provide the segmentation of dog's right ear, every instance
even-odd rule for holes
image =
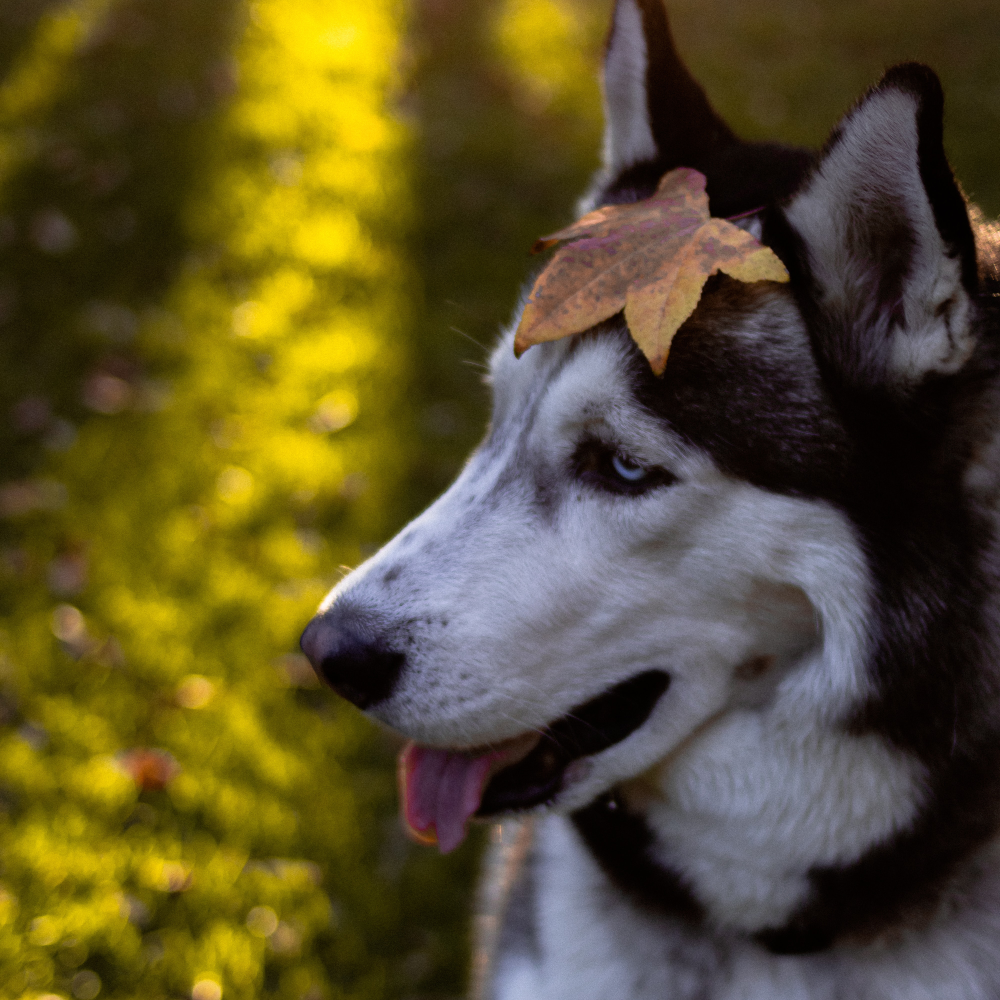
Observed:
[[[755,209],[792,191],[814,161],[811,152],[770,144],[745,142],[738,138],[712,107],[702,87],[694,79],[676,52],[663,0],[616,0],[605,56],[603,77],[605,106],[604,178],[595,203],[629,202],[651,195],[663,174],[680,166],[695,168],[706,175],[712,214],[724,216]]]

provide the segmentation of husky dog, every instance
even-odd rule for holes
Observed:
[[[582,334],[532,348],[516,360],[508,332],[492,357],[493,417],[487,436],[450,490],[328,596],[301,641],[320,676],[361,709],[415,741],[403,755],[406,814],[412,827],[434,832],[443,850],[457,845],[470,818],[528,814],[497,878],[509,888],[484,993],[495,1000],[836,1000],[997,1000],[1000,984],[1000,238],[964,200],[942,149],[942,89],[933,71],[913,63],[895,67],[844,117],[820,153],[741,141],[716,114],[676,55],[661,0],[618,0],[605,61],[606,165],[586,205],[625,204],[651,195],[663,173],[683,165],[705,174],[713,216],[738,216],[789,268],[790,284],[711,278],[699,306],[677,335],[663,377],[655,377],[618,316]]]

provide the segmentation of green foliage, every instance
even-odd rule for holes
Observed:
[[[485,397],[475,368],[498,326],[510,317],[534,237],[564,225],[597,160],[601,117],[594,73],[609,4],[596,0],[274,0],[10,0],[0,5],[0,716],[0,997],[388,998],[457,996],[465,980],[469,902],[476,843],[445,859],[406,843],[395,820],[394,741],[318,688],[295,647],[298,634],[343,564],[355,565],[447,483],[482,427]],[[1000,88],[995,61],[998,21],[976,0],[945,9],[761,0],[739,6],[678,0],[672,6],[679,41],[713,98],[744,132],[815,142],[883,63],[910,53],[939,65],[949,86],[950,144],[961,175],[989,209],[1000,205],[992,172]]]
[[[398,523],[407,456],[397,429],[411,322],[412,272],[403,252],[410,222],[406,131],[387,110],[401,26],[399,4],[280,0],[242,5],[121,1],[70,5],[42,18],[9,69],[3,90],[4,352],[2,393],[8,481],[3,488],[3,695],[7,726],[0,744],[0,779],[4,793],[0,995],[196,996],[365,997],[399,994],[408,984],[456,993],[461,977],[460,897],[443,916],[405,927],[407,901],[425,880],[396,826],[391,750],[356,713],[315,689],[306,664],[292,653],[300,630],[342,563],[353,563]]]
[[[608,11],[604,0],[424,0],[412,31],[415,51],[409,105],[416,113],[420,126],[413,174],[419,218],[411,253],[422,278],[423,303],[417,319],[414,379],[428,403],[418,422],[419,444],[413,483],[424,504],[444,488],[485,424],[485,393],[480,387],[480,366],[501,325],[511,319],[519,287],[537,263],[527,252],[537,237],[571,221],[574,203],[598,165],[602,121],[596,69]]]
[[[814,146],[822,144],[837,120],[888,66],[907,60],[924,61],[940,74],[945,88],[946,149],[965,190],[990,216],[1000,212],[1000,184],[997,179],[998,148],[994,138],[1000,131],[1000,63],[996,58],[1000,37],[996,4],[986,0],[964,0],[946,5],[929,0],[841,0],[759,0],[735,5],[727,0],[669,0],[677,43],[717,107],[742,134]]]

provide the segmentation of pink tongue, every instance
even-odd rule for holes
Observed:
[[[426,834],[433,829],[441,853],[448,853],[458,847],[465,838],[467,822],[478,809],[493,760],[500,756],[496,751],[475,757],[449,751],[422,747],[410,742],[401,753],[399,761],[400,783],[404,820],[419,839],[431,840]]]

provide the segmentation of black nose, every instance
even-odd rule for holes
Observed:
[[[404,654],[392,650],[380,637],[371,622],[352,608],[334,605],[329,611],[313,618],[302,635],[300,645],[320,679],[326,682],[339,694],[364,710],[390,696],[405,662]]]

